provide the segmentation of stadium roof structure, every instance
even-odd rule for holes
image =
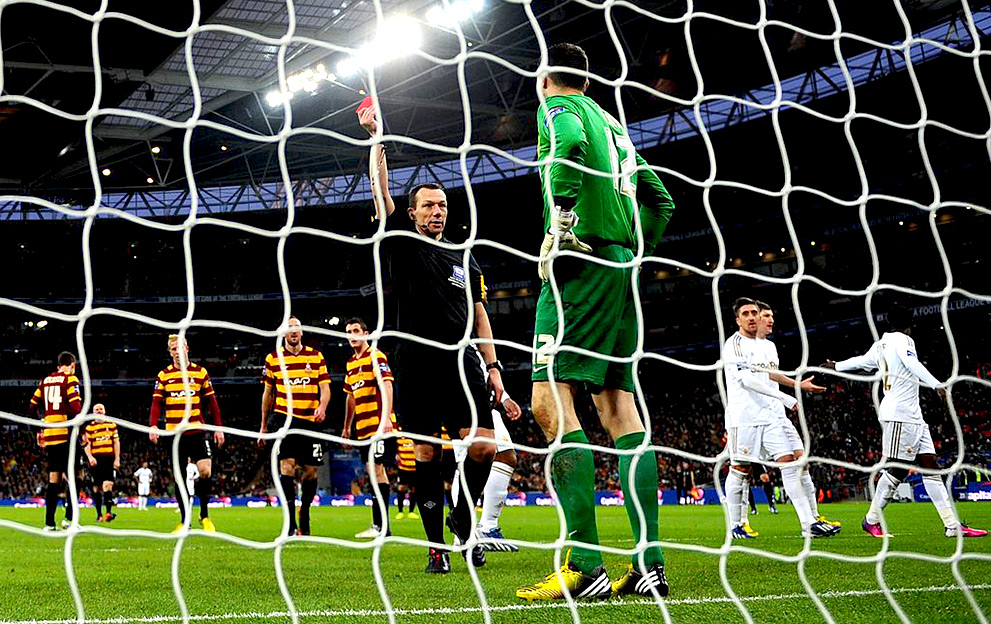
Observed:
[[[91,0],[67,2],[77,15],[29,3],[9,5],[0,16],[4,88],[0,101],[0,144],[19,147],[0,153],[0,189],[8,196],[42,197],[66,206],[89,206],[94,196],[93,170],[109,169],[113,175],[101,178],[102,204],[151,217],[188,211],[189,186],[183,161],[184,127],[196,103],[186,61],[195,66],[203,125],[189,133],[188,152],[203,210],[232,211],[276,207],[285,200],[278,164],[278,143],[272,140],[285,121],[285,108],[267,104],[265,94],[278,87],[278,55],[290,23],[286,3],[275,0],[205,0],[194,35],[181,37],[193,19],[190,7],[114,6],[99,20],[92,18],[100,4]],[[810,33],[831,34],[834,19],[814,2],[773,4],[766,18],[779,21],[758,30],[759,7],[702,0],[686,28],[683,3],[670,1],[615,5],[609,12],[565,0],[530,3],[545,42],[574,41],[588,49],[593,71],[607,80],[617,79],[624,60],[629,72],[620,96],[633,136],[641,148],[698,134],[699,119],[710,131],[766,115],[776,93],[759,35],[763,33],[781,83],[782,99],[801,104],[848,88],[832,43],[782,26],[786,22]],[[423,17],[442,0],[303,0],[294,3],[294,36],[284,42],[285,75],[322,65],[331,69],[375,37],[378,16],[408,15],[421,21],[426,33],[420,52],[376,67],[374,74],[389,133],[410,138],[421,145],[399,143],[391,156],[398,186],[428,178],[458,185],[461,165],[451,157],[466,139],[476,147],[468,167],[474,181],[496,180],[533,171],[502,154],[525,160],[533,158],[533,114],[537,101],[534,79],[526,76],[539,58],[538,37],[521,4],[492,1],[473,3],[479,10],[456,31],[428,26]],[[352,111],[370,86],[362,73],[340,77],[291,102],[292,127],[316,130],[292,135],[286,141],[287,165],[298,203],[329,204],[362,199],[368,192],[361,175],[368,149],[337,137],[362,137]],[[971,25],[957,2],[906,1],[905,13],[915,37],[934,42],[910,45],[908,58],[894,46],[905,39],[905,24],[891,6],[866,8],[853,0],[837,2],[845,34],[840,46],[854,86],[955,49],[968,49],[991,28],[991,12],[975,11]],[[93,105],[95,76],[91,39],[98,41],[102,112],[93,122],[95,169],[84,143],[86,121],[62,119],[43,107],[81,115]],[[0,219],[51,218],[59,214],[21,201],[0,202]],[[691,31],[692,52],[705,81],[705,93],[729,94],[734,99],[704,99],[696,113],[688,103],[699,89],[684,38]],[[595,84],[598,100],[611,100],[610,85]],[[466,97],[462,100],[459,67],[463,67]],[[604,26],[608,18],[616,29],[615,41]]]

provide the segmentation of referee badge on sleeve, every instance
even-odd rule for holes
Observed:
[[[460,265],[456,265],[451,268],[453,269],[451,278],[449,276],[449,281],[460,288],[464,288],[466,285],[466,273],[464,267]]]

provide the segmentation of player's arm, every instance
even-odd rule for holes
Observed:
[[[810,376],[800,382],[779,373],[771,373],[769,378],[777,383],[793,390],[797,386],[803,391],[817,394],[824,392],[827,388],[813,384],[814,376]]]
[[[330,378],[327,369],[325,360],[320,353],[318,372],[318,383],[320,396],[318,406],[315,411],[315,422],[322,423],[326,417],[326,411],[329,404],[331,394],[330,383]]]
[[[796,408],[798,401],[794,396],[784,393],[779,390],[772,388],[765,383],[758,379],[754,373],[748,369],[743,369],[740,379],[740,383],[747,389],[753,392],[773,398],[785,405],[786,409],[793,410]]]
[[[32,417],[36,417],[43,421],[43,414],[40,409],[42,401],[43,386],[39,385],[33,395],[29,403],[28,414]],[[43,447],[43,436],[44,428],[41,428],[36,434],[36,441],[39,447]]]
[[[72,419],[80,413],[82,408],[82,401],[79,389],[79,379],[74,375],[70,375],[66,387],[66,393],[68,401],[67,408],[68,418]]]
[[[507,417],[511,420],[517,420],[522,414],[522,410],[518,403],[510,397],[509,393],[504,388],[502,398],[502,403],[506,412]]]
[[[97,461],[95,457],[92,452],[92,444],[90,444],[89,436],[84,432],[81,437],[81,444],[87,459],[88,465],[92,467],[96,465]]]
[[[275,398],[272,387],[267,381],[264,384],[263,394],[261,402],[261,420],[259,433],[264,434],[267,432],[267,418],[274,404]],[[256,443],[260,448],[265,446],[266,440],[259,438]]]
[[[162,415],[162,411],[165,400],[164,391],[165,384],[160,373],[155,385],[150,413],[149,424],[150,429],[149,436],[150,441],[157,444],[159,438],[158,431],[158,424]]]
[[[201,400],[205,405],[213,420],[213,424],[217,426],[222,426],[221,414],[219,404],[216,398],[216,394],[211,381],[209,375],[205,374],[201,389],[202,396]],[[218,447],[222,447],[225,440],[223,431],[215,431],[213,435],[214,440]]]
[[[839,372],[845,372],[861,370],[868,371],[876,370],[879,368],[878,343],[875,343],[869,351],[862,355],[849,358],[841,361],[835,362],[829,360],[822,366],[825,368],[833,369]]]
[[[115,432],[113,438],[114,464],[113,463],[115,471],[120,468],[120,446],[119,435],[115,429]]]
[[[376,218],[380,219],[389,217],[395,210],[395,204],[389,191],[388,180],[388,169],[384,146],[380,142],[372,146],[369,161],[369,177],[371,182],[373,199],[376,212]],[[378,122],[375,106],[369,106],[359,111],[358,116],[360,125],[372,136],[376,134]]]
[[[638,167],[637,176],[637,201],[640,207],[640,222],[643,234],[645,255],[650,255],[661,240],[675,209],[674,203],[669,193],[657,174],[638,153],[636,159]]]
[[[350,439],[350,434],[353,420],[356,408],[353,393],[349,392],[347,394],[347,400],[345,406],[345,412],[344,421],[342,429],[341,437],[345,439]]]
[[[556,246],[561,249],[589,253],[593,250],[573,234],[572,229],[578,222],[578,217],[574,210],[581,187],[583,173],[572,164],[584,165],[588,140],[582,121],[577,115],[568,110],[551,108],[544,122],[553,126],[553,148],[550,154],[553,158],[546,177],[553,203],[553,209],[550,216],[550,228],[546,233],[539,253],[538,273],[542,280],[548,280],[547,268],[544,260]],[[541,129],[549,141],[550,134]]]
[[[474,305],[475,311],[475,332],[478,338],[485,340],[493,340],[493,334],[485,305],[483,301],[476,301]],[[493,367],[488,369],[488,384],[494,392],[496,401],[501,401],[504,391],[504,387],[499,368]],[[486,365],[498,362],[494,343],[483,342],[477,345]]]
[[[918,359],[914,347],[906,340],[898,343],[897,348],[897,352],[900,359],[911,372],[918,377],[920,384],[930,388],[939,389],[945,387]]]

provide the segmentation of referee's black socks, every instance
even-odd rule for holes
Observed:
[[[297,529],[297,525],[295,509],[296,496],[295,479],[293,475],[280,475],[280,481],[286,498],[289,518],[289,531],[293,532]]]
[[[415,474],[416,488],[420,509],[421,520],[428,540],[437,543],[444,543],[443,515],[444,505],[444,489],[439,461],[424,462],[417,460]]]
[[[462,540],[466,540],[470,537],[473,524],[472,519],[472,510],[478,497],[483,491],[489,475],[491,467],[491,462],[477,462],[468,455],[463,462],[461,469],[464,475],[464,480],[467,484],[468,492],[461,492],[453,512],[456,526]]]

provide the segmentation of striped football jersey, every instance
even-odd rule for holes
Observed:
[[[30,402],[30,410],[32,414],[39,406],[43,406],[44,411],[43,422],[64,422],[79,412],[81,405],[81,397],[79,391],[79,380],[75,375],[57,371],[44,378],[35,391]],[[69,428],[43,428],[42,433],[42,442],[45,447],[66,443],[69,439]]]
[[[375,372],[377,366],[383,382],[393,382],[393,376],[386,356],[381,350],[368,348],[363,353],[354,355],[347,361],[344,391],[354,396],[356,440],[365,440],[372,436],[379,428],[382,404]],[[390,408],[390,420],[394,429],[396,425],[395,412]]]
[[[398,448],[397,457],[398,459],[397,466],[399,470],[408,471],[415,471],[416,467],[415,454],[415,446],[412,440],[408,438],[400,437],[398,440]]]
[[[96,456],[103,455],[114,455],[114,440],[119,439],[118,429],[115,423],[108,421],[100,420],[96,420],[88,423],[85,428],[85,433],[90,444],[92,454]]]
[[[284,347],[280,347],[284,360],[286,369],[284,374],[280,366],[278,351],[274,351],[266,357],[262,382],[274,388],[276,396],[274,410],[278,414],[289,415],[290,408],[287,387],[291,387],[292,398],[291,407],[293,417],[315,422],[315,412],[320,403],[320,386],[331,383],[324,357],[320,351],[308,346],[303,346],[299,353],[294,355]]]
[[[184,385],[181,369],[172,363],[158,374],[153,395],[154,398],[163,400],[166,420],[166,430],[172,431],[178,427],[185,413],[187,395],[190,401],[189,425],[193,426],[204,422],[202,413],[204,398],[215,394],[211,380],[205,368],[194,363],[189,363],[187,368],[188,380],[188,385]]]

